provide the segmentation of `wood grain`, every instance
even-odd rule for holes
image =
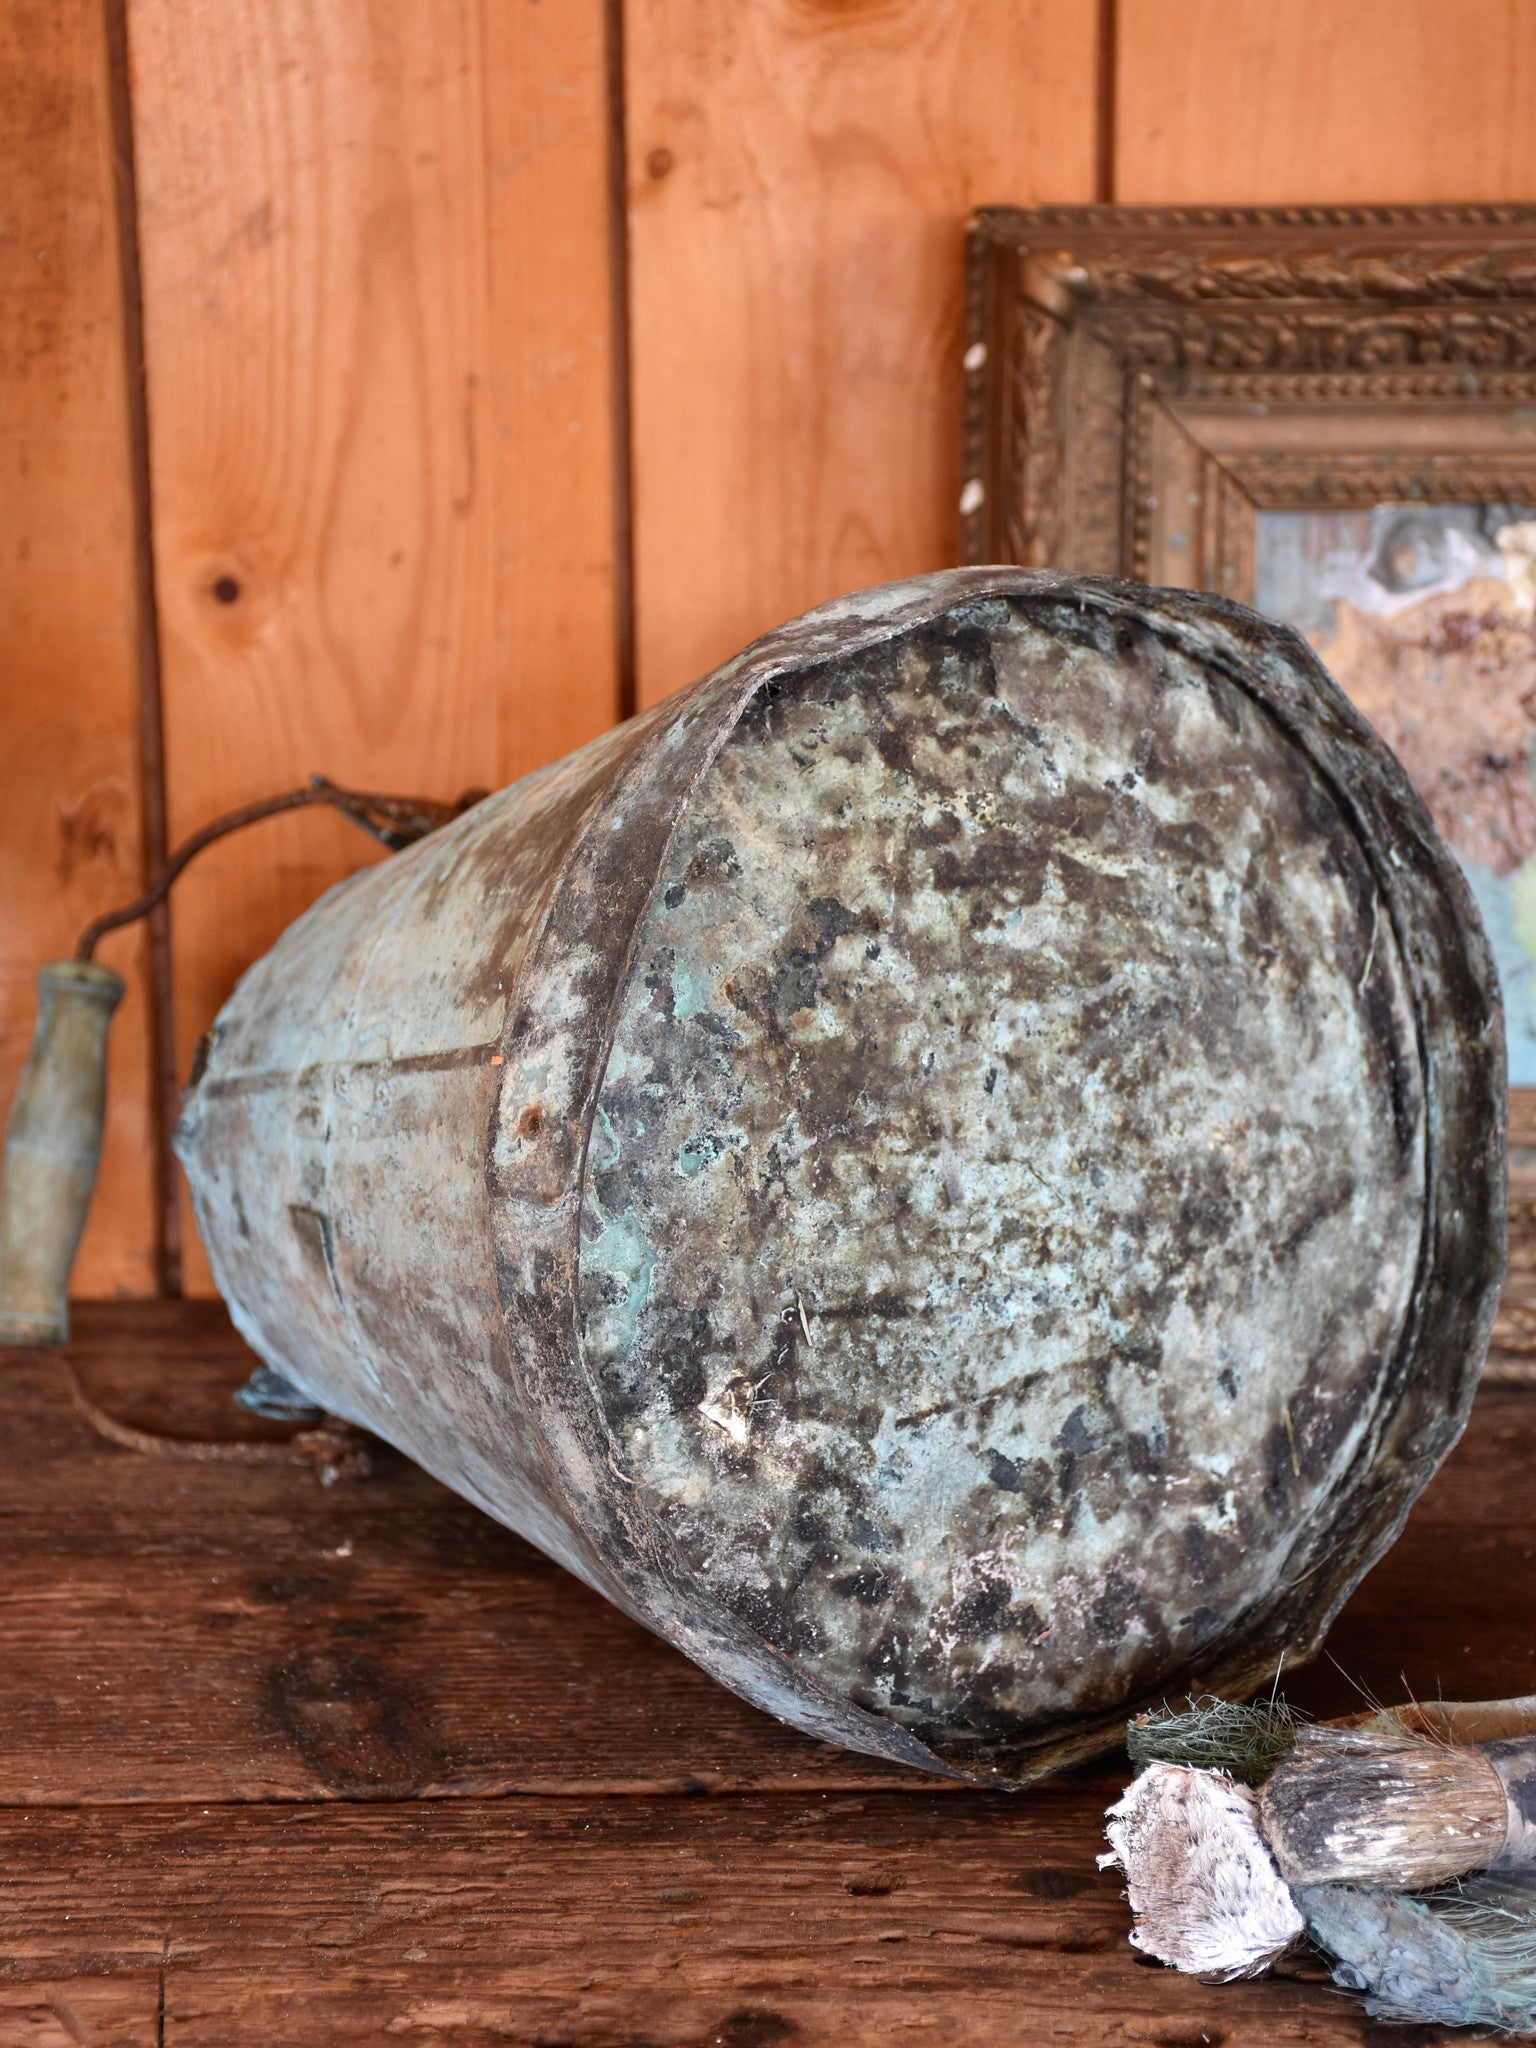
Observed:
[[[1173,11],[1161,0],[1118,0],[1114,198],[1129,203],[1455,202],[1529,198],[1536,187],[1536,125],[1530,117],[1536,82],[1536,11],[1509,0],[1353,0],[1350,6],[1320,7],[1315,0],[1182,0]]]
[[[0,1815],[0,1851],[10,1882],[0,1913],[0,1983],[67,1986],[96,1971],[118,1985],[125,2035],[158,2007],[167,2048],[266,2041],[562,2044],[562,2048],[694,2048],[866,2043],[914,2038],[991,2048],[1138,2042],[1148,2048],[1331,2048],[1383,2039],[1305,1963],[1258,1983],[1210,1987],[1140,1961],[1124,1939],[1128,1920],[1116,1875],[1095,1873],[1104,1783],[1031,1795],[871,1796],[800,1800],[473,1802],[451,1809],[268,1809]]]
[[[584,743],[617,718],[620,570],[615,561],[614,338],[610,302],[609,138],[603,0],[565,0],[556,8],[534,0],[483,0],[493,458],[495,467],[496,632],[494,673],[504,694],[496,779],[508,781]]]
[[[496,786],[586,740],[615,717],[603,22],[600,0],[553,8],[437,0],[132,0],[130,11],[171,836],[319,769],[358,786],[452,796],[467,785]],[[182,884],[172,913],[181,1062],[240,972],[324,887],[371,855],[348,825],[306,811],[210,853]],[[206,1290],[206,1269],[194,1253],[188,1286]]]
[[[744,9],[723,0],[629,0],[625,8],[631,265],[637,676],[641,704],[654,702],[776,623],[843,591],[954,560],[962,239],[967,210],[978,202],[1090,199],[1094,183],[1096,10],[1069,0],[857,0],[772,0]]]
[[[142,887],[133,523],[106,44],[100,0],[16,0],[0,13],[0,397],[0,700],[6,746],[0,759],[0,867],[6,907],[0,937],[0,1118],[6,1111],[35,1023],[34,974],[43,960],[69,954],[84,923]],[[81,1293],[144,1292],[153,1287],[152,1137],[144,946],[130,933],[107,942],[101,956],[130,982],[110,1046],[108,1120],[97,1196],[75,1274]]]

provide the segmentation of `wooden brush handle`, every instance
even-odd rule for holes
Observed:
[[[1325,1726],[1388,1732],[1391,1728],[1445,1742],[1471,1746],[1536,1734],[1536,1694],[1482,1702],[1417,1702],[1384,1710],[1378,1709],[1328,1721]]]

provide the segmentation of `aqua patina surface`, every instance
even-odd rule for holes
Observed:
[[[714,1596],[821,1680],[955,1759],[986,1753],[1020,1727],[1097,1710],[1174,1675],[1284,1581],[1296,1536],[1345,1472],[1373,1412],[1413,1287],[1424,1207],[1424,1110],[1411,1002],[1393,933],[1355,835],[1267,712],[1146,632],[1112,643],[1071,609],[991,603],[760,694],[694,796],[642,926],[590,1137],[579,1279],[586,1355],[627,1470]]]

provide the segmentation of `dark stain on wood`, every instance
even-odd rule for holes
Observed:
[[[330,1791],[349,1798],[400,1798],[418,1792],[442,1774],[444,1758],[427,1732],[427,1721],[414,1687],[367,1655],[351,1648],[297,1651],[269,1670],[261,1687],[257,1724],[289,1740],[314,1776]]]

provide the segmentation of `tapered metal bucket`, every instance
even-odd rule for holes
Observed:
[[[247,975],[217,1022],[179,1137],[203,1237],[237,1324],[262,1356],[327,1408],[376,1430],[762,1707],[827,1740],[934,1769],[1019,1781],[1107,1744],[1136,1704],[1195,1682],[1232,1692],[1308,1650],[1461,1430],[1503,1267],[1503,1044],[1492,965],[1469,892],[1396,764],[1294,636],[1222,601],[1009,569],[948,573],[853,596],[778,631],[702,682],[325,897]]]

